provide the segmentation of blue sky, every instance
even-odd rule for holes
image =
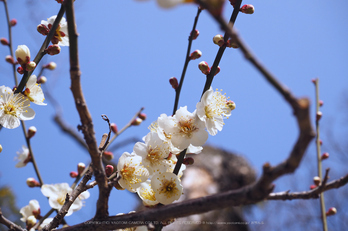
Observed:
[[[196,12],[195,4],[179,6],[169,10],[160,9],[154,1],[141,2],[104,0],[104,2],[76,1],[76,18],[79,35],[79,45],[82,85],[87,104],[92,115],[98,142],[107,130],[107,125],[101,118],[100,114],[106,114],[119,128],[123,127],[140,108],[144,107],[148,118],[141,126],[130,128],[115,141],[120,142],[131,137],[141,138],[148,133],[148,126],[162,113],[171,114],[174,101],[174,91],[168,83],[169,77],[181,75],[189,35]],[[255,5],[255,13],[251,15],[239,14],[235,26],[243,39],[267,68],[297,96],[309,97],[314,103],[314,87],[310,79],[320,77],[320,96],[324,101],[322,127],[323,131],[333,130],[336,135],[344,131],[339,115],[343,109],[348,85],[346,70],[348,51],[346,26],[348,22],[346,11],[348,2],[335,3],[321,0],[317,1],[312,0],[295,4],[290,1],[265,0],[261,2],[252,0],[246,3]],[[212,86],[223,90],[237,105],[222,131],[215,136],[209,138],[207,143],[243,154],[259,172],[263,163],[276,164],[285,159],[297,138],[298,130],[291,109],[280,96],[244,58],[239,50],[227,49],[220,64],[221,71],[216,77]],[[33,150],[45,183],[49,184],[65,182],[72,183],[69,172],[75,170],[78,162],[89,162],[88,154],[78,144],[62,133],[52,120],[55,111],[48,100],[48,107],[32,106],[36,112],[36,119],[26,122],[27,126],[36,126],[38,131],[32,142]],[[23,131],[19,128],[14,130],[2,129],[0,133],[0,143],[4,149],[0,156],[0,185],[10,185],[16,193],[18,206],[23,207],[32,199],[38,199],[44,212],[50,208],[39,189],[28,189],[25,182],[28,177],[35,177],[33,167],[29,166],[16,170],[14,158],[24,143]],[[13,48],[26,43],[34,57],[45,38],[35,30],[37,25],[58,12],[60,6],[54,1],[8,1],[10,17],[18,19],[18,25],[13,28]],[[188,106],[188,110],[193,111],[204,86],[205,77],[198,69],[198,62],[205,61],[212,65],[218,48],[212,41],[213,36],[223,33],[207,12],[202,12],[197,28],[200,32],[198,39],[193,42],[192,50],[199,49],[203,54],[202,58],[191,62],[188,68],[179,106]],[[53,61],[57,63],[57,70],[43,72],[48,81],[44,88],[49,90],[62,107],[64,120],[75,128],[80,123],[69,87],[70,86],[68,48],[63,46],[61,54],[44,58],[40,65]],[[110,215],[130,211],[136,202],[130,193],[113,190],[111,194]],[[97,190],[93,189],[84,209],[67,218],[68,222],[75,223],[90,219],[94,213]],[[2,60],[0,64],[0,85],[13,86],[14,82],[10,66]],[[8,37],[4,11],[0,5],[0,37]],[[119,149],[115,156],[132,151],[132,144]],[[0,56],[4,57],[9,54],[8,47],[0,46]],[[233,8],[226,4],[224,15],[227,20]],[[314,155],[313,143],[308,154]],[[314,119],[314,106],[312,112]]]

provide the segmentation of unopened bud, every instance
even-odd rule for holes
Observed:
[[[3,148],[1,144],[0,145],[0,154],[2,152]]]
[[[241,12],[247,14],[253,14],[254,12],[254,6],[250,4],[245,4],[247,5],[243,5],[240,9]]]
[[[105,170],[106,176],[110,176],[113,172],[114,171],[114,167],[111,165],[106,165]]]
[[[47,54],[51,55],[55,55],[60,53],[61,49],[59,45],[55,44],[54,45],[50,45],[46,50]]]
[[[207,62],[203,61],[201,62],[200,62],[198,66],[202,73],[208,75],[210,72],[210,68]]]
[[[16,25],[17,24],[17,20],[16,19],[12,19],[11,21],[10,19],[10,24],[12,27]]]
[[[33,178],[28,178],[26,181],[27,185],[32,188],[35,187],[40,187],[40,183]]]
[[[311,79],[311,81],[313,84],[317,84],[316,83],[317,80],[316,79]]]
[[[328,159],[329,158],[329,154],[330,153],[326,152],[322,154],[321,159],[322,160]]]
[[[29,61],[30,63],[30,52],[29,48],[25,45],[19,45],[16,50],[15,53],[16,58],[18,62],[20,65],[24,65],[28,63]]]
[[[319,100],[319,106],[322,107],[324,103],[323,100]]]
[[[227,107],[231,109],[229,110],[234,110],[236,107],[236,103],[235,105],[234,101],[228,100],[226,103]]]
[[[319,186],[321,182],[321,181],[320,177],[316,176],[313,178],[314,185],[315,184],[317,186]]]
[[[112,132],[116,134],[118,133],[118,128],[116,124],[115,123],[111,123],[110,127],[111,127]]]
[[[195,60],[201,57],[202,56],[202,52],[200,50],[196,50],[190,54],[190,58],[191,60]]]
[[[190,33],[190,36],[192,36],[192,40],[198,39],[196,38],[199,36],[199,32],[196,28],[195,31],[192,33]]]
[[[142,119],[142,121],[146,120],[147,116],[145,113],[141,113],[137,116],[141,119]]]
[[[105,159],[109,160],[109,161],[113,159],[114,157],[113,153],[109,151],[104,151],[103,155],[105,158]]]
[[[56,67],[57,66],[55,62],[51,62],[46,65],[44,65],[44,68],[46,68],[50,70],[54,70]]]
[[[9,43],[8,40],[5,38],[0,38],[0,43],[3,45],[7,45],[8,47]]]
[[[213,37],[213,40],[214,44],[215,44],[221,47],[223,44],[224,46],[225,41],[224,43],[224,37],[220,34],[216,35]]]
[[[35,225],[37,221],[34,215],[29,216],[26,220],[26,225],[28,230],[29,230]]]
[[[214,77],[216,75],[220,72],[221,68],[218,66],[215,72]]]
[[[183,162],[184,165],[193,165],[194,163],[194,159],[192,157],[188,157],[184,159]]]
[[[238,48],[238,44],[234,42],[233,42],[229,39],[226,44],[227,47],[232,48]]]
[[[47,78],[45,76],[41,76],[37,79],[37,83],[39,84],[43,84],[47,82]]]
[[[24,70],[21,66],[17,68],[17,72],[20,74],[24,74]]]
[[[70,177],[72,178],[76,178],[79,174],[77,172],[73,171],[70,172]]]
[[[46,36],[46,34],[47,36],[49,32],[49,28],[44,25],[45,24],[41,24],[37,26],[37,31],[41,34]]]
[[[319,140],[319,144],[322,145],[323,143],[323,141],[321,140]]]
[[[30,62],[26,65],[26,71],[33,71],[35,69],[36,65],[36,63],[32,61]]]
[[[316,115],[316,120],[319,121],[320,120],[322,116],[322,112],[320,111],[318,111]]]
[[[81,175],[85,169],[85,167],[86,167],[84,163],[80,162],[81,163],[78,163],[77,167],[77,171],[79,175]]]
[[[30,128],[29,126],[28,133],[28,135],[27,133],[29,140],[31,138],[36,134],[37,130],[35,126],[31,126]]]
[[[141,124],[143,120],[141,118],[138,118],[134,119],[132,123],[131,124],[131,125],[136,126],[140,125]]]
[[[175,89],[177,88],[179,84],[178,85],[178,81],[176,77],[171,77],[169,80],[170,83],[174,90]]]
[[[315,185],[310,185],[310,190],[312,190],[316,188],[318,187]]]
[[[15,62],[12,56],[11,55],[7,55],[5,58],[6,61],[11,64],[15,64]]]
[[[330,207],[326,213],[326,216],[331,216],[336,214],[337,213],[337,209],[335,207],[331,207],[331,209]]]

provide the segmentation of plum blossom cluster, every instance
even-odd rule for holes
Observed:
[[[219,91],[215,91],[211,88],[203,94],[200,102],[197,103],[196,110],[192,113],[188,111],[186,106],[178,109],[174,115],[170,116],[163,114],[150,126],[150,132],[143,138],[143,142],[137,142],[134,147],[132,153],[125,152],[119,159],[117,167],[120,179],[118,183],[123,188],[131,192],[136,192],[143,201],[146,206],[153,206],[159,203],[164,204],[169,204],[180,198],[183,189],[180,178],[187,166],[181,165],[177,174],[173,173],[178,160],[176,156],[184,150],[188,153],[193,153],[197,154],[201,152],[202,146],[208,139],[208,134],[215,136],[219,130],[220,132],[224,124],[223,120],[231,115],[231,111],[235,108],[235,104]]]

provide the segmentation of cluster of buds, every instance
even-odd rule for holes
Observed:
[[[54,45],[50,45],[46,50],[45,48],[46,53],[50,55],[55,55],[60,53],[61,49],[59,45],[55,44]]]
[[[26,71],[32,71],[35,69],[36,65],[36,63],[32,61],[30,61],[30,52],[29,48],[25,45],[19,45],[17,48],[17,50],[15,52],[16,57],[18,62],[21,66],[17,68],[17,72],[21,74],[25,73],[23,72]]]
[[[136,126],[140,125],[142,122],[142,121],[146,120],[146,116],[147,117],[145,113],[139,113],[138,117],[132,121],[131,125]]]
[[[77,177],[82,175],[82,174],[85,169],[85,164],[81,162],[79,164],[78,162],[77,168],[77,172],[73,171],[70,172],[70,177],[73,178],[77,178]]]
[[[214,35],[213,40],[214,44],[218,45],[219,47],[224,46],[231,48],[238,48],[238,45],[234,42],[231,41],[231,39],[228,39],[225,43],[224,37],[220,34],[219,34],[215,36]]]

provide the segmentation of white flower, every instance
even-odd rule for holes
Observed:
[[[197,110],[197,115],[200,120],[204,122],[208,132],[213,136],[217,134],[217,131],[221,131],[224,124],[223,118],[230,116],[231,112],[231,108],[227,104],[227,99],[225,95],[223,95],[218,91],[213,91],[211,87],[210,89],[205,92],[202,97],[200,102],[198,102],[196,106]]]
[[[39,218],[40,212],[40,206],[38,201],[36,200],[30,200],[29,205],[25,206],[22,208],[21,208],[19,212],[21,213],[23,217],[20,220],[24,222],[28,221],[27,220],[30,216],[34,216],[35,218]]]
[[[0,86],[0,123],[3,127],[11,129],[18,127],[20,124],[20,120],[29,120],[35,118],[35,113],[33,109],[29,108],[30,104],[30,100],[25,96],[20,93],[14,94],[12,90],[8,87]]]
[[[187,106],[179,108],[176,112],[174,116],[169,117],[162,114],[158,119],[158,127],[163,130],[166,136],[170,136],[171,141],[174,146],[179,149],[183,149],[188,148],[190,144],[196,146],[200,146],[204,144],[208,138],[208,134],[205,130],[204,124],[197,116],[195,111],[191,113],[187,111]]]
[[[26,84],[26,89],[24,92],[24,93],[29,99],[32,102],[39,105],[47,105],[47,104],[42,102],[45,100],[43,92],[39,84],[37,84],[37,77],[34,75],[32,75],[28,80],[28,81]]]
[[[59,183],[61,184],[49,185],[45,184],[41,187],[41,191],[43,195],[49,198],[49,203],[52,208],[57,209],[61,209],[65,202],[66,196],[66,194],[72,195],[71,194],[73,190],[69,187],[70,186],[66,183]],[[70,207],[66,216],[70,216],[72,213],[81,209],[83,204],[82,200],[89,198],[90,195],[88,191],[84,191],[79,195]]]
[[[14,166],[18,168],[26,166],[27,164],[31,159],[29,153],[29,149],[25,146],[23,144],[22,149],[22,151],[21,152],[17,152],[17,156],[18,157],[14,158],[18,160],[18,163]]]
[[[171,147],[169,143],[160,139],[156,132],[150,132],[144,138],[145,143],[139,142],[136,143],[133,150],[135,154],[142,157],[142,164],[149,170],[149,174],[152,175],[153,173],[166,172],[168,165],[166,158],[168,157],[171,151]]]
[[[54,218],[46,218],[39,226],[39,230],[43,228],[50,223],[53,219]],[[34,231],[36,230],[32,228],[31,230],[30,228],[30,231]]]
[[[26,63],[30,62],[30,52],[29,48],[25,45],[19,45],[16,50],[15,53],[16,58],[18,62],[20,65],[24,64],[28,64]]]
[[[148,180],[145,182],[141,183],[139,188],[136,189],[137,193],[141,199],[142,199],[145,206],[151,206],[155,205],[159,203],[156,199],[154,190],[151,187],[151,182],[152,181]]]
[[[120,186],[127,189],[127,190],[131,192],[135,192],[142,182],[146,181],[149,175],[148,171],[141,163],[142,158],[141,157],[134,154],[129,154],[128,152],[124,152],[121,157],[120,157],[118,162],[117,167],[118,172],[121,177],[121,178],[118,182]]]
[[[151,182],[151,186],[155,193],[155,197],[157,200],[159,202],[166,205],[171,203],[174,201],[179,199],[182,193],[183,188],[178,177],[173,173],[169,172],[167,172],[163,174],[157,174],[152,177]]]
[[[63,17],[60,22],[58,27],[57,28],[53,38],[51,40],[53,44],[57,44],[61,46],[69,46],[69,41],[68,32],[67,23],[64,17]],[[55,15],[47,19],[47,21],[42,20],[41,23],[42,24],[46,26],[47,28],[51,29],[52,26],[57,16]]]

